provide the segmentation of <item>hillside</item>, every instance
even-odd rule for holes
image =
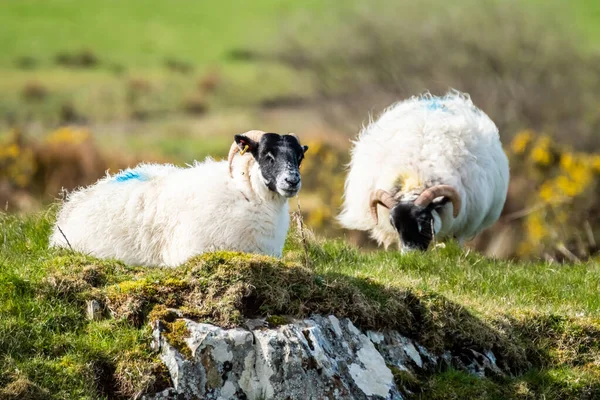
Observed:
[[[150,320],[161,319],[170,324],[165,307],[177,307],[189,318],[228,327],[240,325],[248,317],[265,316],[274,323],[281,324],[287,316],[304,317],[315,313],[349,318],[360,328],[395,329],[435,350],[457,348],[493,348],[499,364],[511,371],[512,378],[482,379],[451,369],[421,379],[414,385],[420,398],[540,398],[551,399],[574,398],[592,399],[600,396],[600,266],[596,261],[574,265],[495,261],[450,245],[427,253],[403,256],[395,252],[363,252],[339,241],[325,241],[308,236],[308,267],[298,235],[292,231],[282,261],[266,257],[227,253],[206,254],[174,269],[147,269],[46,248],[52,211],[26,218],[1,214],[0,297],[0,399],[64,398],[112,398],[161,389],[169,385],[165,369],[150,350]],[[103,318],[93,321],[85,319],[85,300],[96,299],[104,308]]]

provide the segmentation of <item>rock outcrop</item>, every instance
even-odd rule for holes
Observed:
[[[153,395],[146,395],[146,399],[327,399],[402,399],[411,394],[418,377],[422,377],[451,366],[481,376],[504,375],[496,364],[492,351],[477,351],[470,349],[434,355],[418,343],[394,331],[380,332],[370,331],[362,332],[348,319],[339,319],[334,316],[314,316],[308,319],[300,320],[269,329],[264,320],[250,320],[247,328],[222,329],[216,326],[184,319],[189,335],[176,342],[188,348],[179,349],[163,335],[164,328],[158,321],[154,325],[154,348],[168,368],[174,387]]]

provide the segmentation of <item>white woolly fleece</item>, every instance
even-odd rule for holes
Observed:
[[[105,178],[90,186],[73,192],[61,208],[50,241],[51,246],[68,247],[65,236],[74,250],[85,252],[97,257],[118,259],[133,265],[162,266],[177,266],[193,256],[207,251],[226,250],[259,253],[275,256],[281,255],[289,224],[288,203],[286,198],[267,190],[258,166],[250,154],[236,156],[233,163],[233,180],[229,175],[227,160],[218,162],[209,158],[188,168],[181,168],[170,165],[145,164]]]
[[[502,148],[497,127],[485,113],[473,105],[468,95],[453,91],[443,97],[435,97],[428,94],[411,98],[391,106],[375,121],[362,129],[357,140],[353,143],[352,156],[345,185],[343,209],[338,218],[341,224],[348,229],[369,230],[373,238],[386,247],[393,243],[400,243],[398,234],[389,221],[389,210],[379,206],[379,222],[376,226],[370,214],[369,201],[371,191],[384,188],[401,201],[413,201],[425,188],[438,184],[452,185],[462,197],[462,209],[455,220],[452,215],[452,206],[449,202],[442,209],[436,223],[437,238],[455,237],[461,242],[471,238],[494,223],[499,217],[506,199],[509,180],[508,160]]]

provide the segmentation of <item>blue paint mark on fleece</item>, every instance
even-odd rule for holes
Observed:
[[[429,99],[423,100],[429,110],[432,110],[445,109],[445,105],[441,103],[439,98],[431,98]]]
[[[147,177],[143,175],[138,171],[133,170],[130,170],[122,172],[115,177],[115,181],[118,182],[124,182],[132,180],[144,181],[148,178]]]

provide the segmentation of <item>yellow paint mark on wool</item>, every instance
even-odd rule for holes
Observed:
[[[421,179],[417,175],[408,173],[403,173],[398,176],[394,182],[394,186],[400,188],[404,192],[409,192],[416,189],[422,189],[423,185]]]

